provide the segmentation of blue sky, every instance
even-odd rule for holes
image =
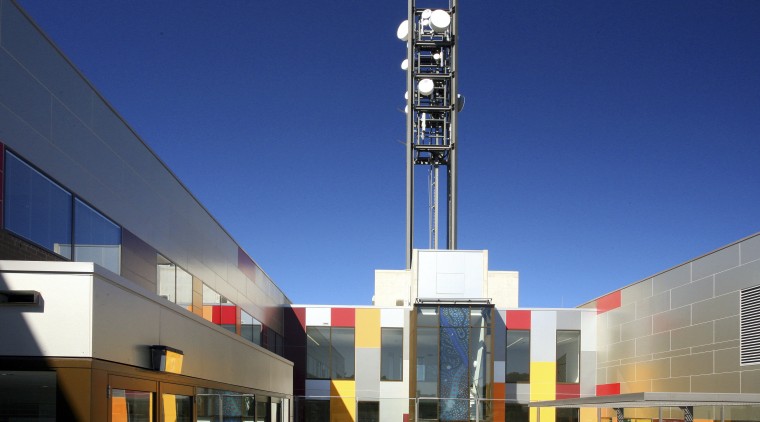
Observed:
[[[459,119],[459,248],[488,249],[491,270],[520,270],[520,306],[541,307],[574,306],[710,251],[760,230],[760,2],[752,0],[592,1],[510,1],[460,0],[459,85],[468,102]],[[18,0],[40,26],[295,303],[369,304],[373,290],[374,269],[400,269],[404,267],[405,209],[404,101],[405,79],[399,66],[406,50],[394,33],[406,14],[406,1],[188,1]],[[428,247],[420,231],[418,247]]]

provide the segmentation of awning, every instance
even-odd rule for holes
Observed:
[[[632,393],[579,398],[531,402],[529,407],[572,408],[619,408],[664,407],[687,407],[729,405],[733,406],[748,405],[760,405],[760,394],[716,393],[640,392],[642,393]]]

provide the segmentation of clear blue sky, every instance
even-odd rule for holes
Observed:
[[[760,0],[538,1],[460,0],[460,90],[468,99],[460,118],[460,249],[488,249],[491,270],[520,270],[521,306],[555,307],[576,305],[759,231],[760,225]],[[405,169],[403,97],[406,82],[399,66],[406,50],[394,33],[406,14],[406,1],[187,1],[19,0],[32,17],[295,303],[368,304],[373,292],[373,269],[403,269],[405,241]]]

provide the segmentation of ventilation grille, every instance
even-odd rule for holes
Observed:
[[[752,288],[746,289],[741,291],[740,302],[740,355],[741,365],[745,365],[760,364],[760,285]]]

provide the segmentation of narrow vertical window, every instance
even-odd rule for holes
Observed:
[[[557,365],[556,363],[557,376],[556,381],[559,383],[579,383],[580,371],[580,331],[557,331],[556,349]]]
[[[120,274],[121,242],[121,228],[109,219],[77,198],[74,207],[74,260],[82,262],[93,262],[115,273]]]
[[[381,328],[381,381],[401,381],[403,378],[403,328]]]
[[[508,330],[506,337],[506,383],[519,383],[530,382],[530,331],[526,330]]]
[[[333,327],[331,330],[331,357],[332,379],[354,379],[355,371],[355,332],[354,328],[340,327],[341,328]]]
[[[307,327],[306,333],[307,341],[307,373],[306,377],[309,379],[330,379],[330,368],[329,364],[330,354],[330,327]]]

